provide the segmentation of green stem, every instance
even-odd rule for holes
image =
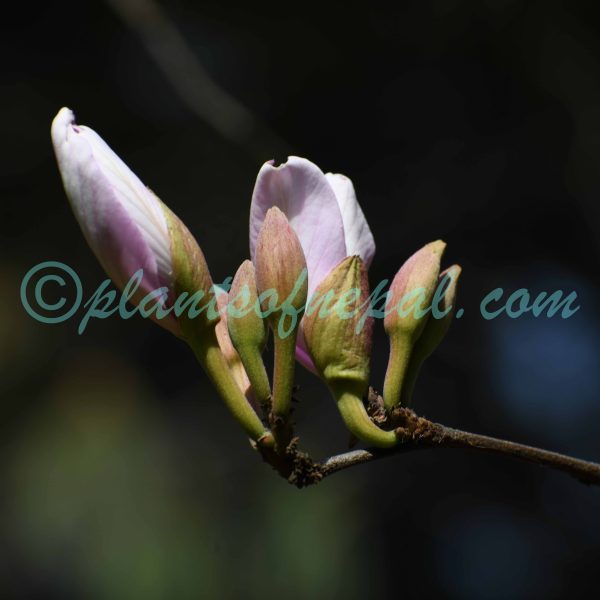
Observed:
[[[255,346],[250,346],[242,345],[237,350],[253,390],[254,396],[259,405],[264,408],[268,405],[271,395],[270,383],[261,353]]]
[[[271,435],[262,422],[235,381],[219,346],[214,329],[210,333],[205,330],[201,336],[188,337],[188,342],[192,348],[199,362],[207,374],[233,416],[244,429],[251,439],[268,443]]]
[[[397,445],[399,441],[398,437],[394,431],[386,431],[378,427],[370,418],[366,410],[360,395],[353,390],[348,390],[348,385],[341,385],[337,386],[332,386],[331,390],[336,402],[341,415],[349,431],[358,438],[371,445],[382,448],[390,448]]]
[[[385,377],[383,395],[385,408],[389,411],[400,402],[402,391],[410,361],[412,343],[403,335],[396,334],[390,338],[390,353]]]
[[[295,353],[297,330],[292,331],[286,338],[281,338],[275,328],[274,333],[274,362],[273,381],[272,404],[273,415],[284,419],[288,416],[291,406],[291,401],[294,383],[295,363]]]
[[[400,403],[403,406],[409,407],[412,402],[412,398],[416,382],[422,366],[427,356],[420,352],[418,352],[416,347],[413,351],[401,390]]]

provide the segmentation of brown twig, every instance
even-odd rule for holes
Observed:
[[[332,456],[322,463],[325,476],[356,465],[413,450],[437,447],[444,448],[465,448],[482,450],[516,458],[563,471],[585,483],[590,484],[600,485],[600,464],[573,458],[568,456],[534,447],[509,441],[449,428],[436,423],[431,423],[438,437],[434,442],[426,441],[411,441],[391,451],[384,452],[375,450],[359,450]]]
[[[379,423],[386,420],[403,433],[404,439],[397,447],[391,450],[368,449],[351,451],[332,456],[321,462],[314,462],[310,456],[297,450],[297,437],[292,441],[283,455],[279,454],[276,462],[269,456],[262,452],[263,459],[274,467],[279,474],[298,487],[312,485],[337,472],[362,464],[416,450],[431,448],[465,448],[490,452],[523,460],[562,471],[587,484],[600,485],[600,464],[574,458],[557,453],[509,441],[463,431],[432,422],[415,414],[412,410],[405,408],[398,408],[387,419],[380,413],[381,398],[371,391],[367,402],[373,419]]]

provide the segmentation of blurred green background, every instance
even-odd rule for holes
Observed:
[[[75,110],[79,122],[94,127],[145,182],[186,222],[203,248],[215,280],[231,275],[248,253],[248,210],[254,179],[263,161],[297,154],[352,178],[379,247],[371,272],[371,284],[392,276],[410,253],[440,236],[449,243],[447,259],[464,266],[460,301],[466,314],[425,368],[417,389],[417,411],[443,423],[600,460],[599,287],[600,151],[600,37],[593,3],[507,0],[237,5],[217,2],[111,2],[15,4],[0,26],[1,85],[0,322],[0,598],[287,598],[430,597],[479,599],[591,597],[600,558],[599,492],[559,474],[496,457],[456,450],[419,452],[338,474],[317,487],[297,491],[261,463],[220,403],[185,345],[142,319],[96,321],[79,337],[77,319],[55,326],[40,324],[26,314],[19,299],[19,285],[28,268],[48,259],[66,262],[81,275],[86,299],[105,277],[81,236],[62,189],[49,138],[50,121],[63,104]],[[478,303],[494,287],[577,291],[582,308],[572,319],[481,319]],[[297,422],[303,445],[318,457],[346,448],[347,436],[323,385],[301,371]],[[386,361],[386,340],[379,328],[373,359],[373,384],[381,387]]]

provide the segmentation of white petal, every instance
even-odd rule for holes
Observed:
[[[347,255],[341,214],[335,195],[323,173],[318,167],[307,159],[291,156],[287,162],[276,167],[271,162],[264,164],[258,175],[253,194],[250,217],[250,249],[253,260],[256,242],[267,212],[271,207],[276,206],[282,210],[300,240],[305,256],[308,269],[308,291],[309,297],[329,271]]]
[[[375,252],[375,244],[374,239],[363,212],[358,202],[352,181],[346,176],[339,174],[327,173],[325,176],[334,192],[342,215],[347,255],[359,255],[369,268]]]
[[[156,197],[112,150],[97,133],[88,127],[75,125],[73,112],[64,107],[54,119],[51,133],[59,166],[67,193],[76,216],[89,243],[111,275],[110,255],[115,250],[106,248],[106,234],[108,230],[115,239],[120,238],[124,249],[129,249],[131,255],[140,255],[140,262],[145,263],[149,252],[156,263],[156,274],[163,284],[169,279],[172,271],[168,225],[160,202]],[[148,250],[139,246],[139,240],[133,239],[131,224],[137,229]],[[139,264],[146,268],[147,264]]]

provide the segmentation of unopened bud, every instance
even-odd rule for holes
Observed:
[[[265,408],[270,398],[270,385],[262,357],[262,353],[266,345],[268,334],[268,328],[265,320],[256,311],[258,297],[254,267],[251,261],[246,260],[240,266],[234,278],[229,294],[229,303],[227,311],[227,324],[230,338],[244,366],[252,387],[255,399]]]
[[[233,344],[228,331],[228,310],[229,295],[221,286],[215,285],[214,288],[217,295],[216,302],[220,316],[220,319],[215,327],[215,331],[218,343],[233,377],[237,384],[248,400],[252,403],[254,399],[249,378],[240,357]]]
[[[177,321],[165,308],[173,293],[171,245],[167,222],[161,202],[140,180],[98,134],[88,127],[76,124],[74,114],[67,108],[62,108],[52,122],[51,134],[57,160],[67,196],[85,238],[107,274],[133,305],[145,306],[152,301],[152,308],[144,309],[156,322],[176,335],[182,335]]]
[[[441,273],[438,280],[438,285],[432,303],[432,313],[413,349],[403,388],[401,401],[403,405],[409,405],[412,397],[414,386],[423,362],[431,355],[445,337],[453,319],[456,308],[456,300],[458,280],[462,271],[460,265],[453,265]]]
[[[141,307],[148,300],[154,300],[154,305],[148,313],[156,322],[187,341],[193,348],[201,363],[236,418],[254,440],[265,442],[269,435],[232,378],[215,335],[217,320],[205,312],[193,320],[188,311],[179,311],[181,294],[199,299],[211,293],[212,282],[202,251],[186,227],[139,179],[93,130],[76,124],[73,113],[64,107],[53,120],[51,134],[59,167],[69,200],[86,239],[106,271],[130,302]],[[129,287],[136,280],[136,287]]]
[[[273,412],[276,416],[286,418],[290,410],[295,368],[295,348],[299,322],[303,312],[307,297],[307,274],[306,261],[299,239],[281,210],[273,206],[267,213],[257,240],[255,258],[256,281],[264,317],[268,318],[274,333],[274,362],[272,404]]]
[[[311,357],[318,372],[331,391],[343,419],[351,433],[367,443],[381,447],[392,447],[398,442],[395,432],[382,430],[370,420],[363,403],[362,398],[368,387],[372,341],[373,317],[361,318],[368,302],[369,291],[367,273],[363,261],[357,256],[350,256],[338,264],[318,286],[313,297],[320,297],[335,299],[331,307],[316,308],[304,316],[304,336]]]
[[[305,257],[299,240],[283,212],[278,207],[272,207],[268,211],[257,240],[255,256],[256,281],[264,316],[268,317],[274,329],[276,325],[280,337],[286,337],[286,331],[294,329],[305,306],[307,293],[307,270]],[[287,315],[292,321],[292,326],[288,328],[284,325]]]
[[[440,268],[440,263],[446,244],[439,240],[428,244],[411,256],[398,271],[390,287],[390,296],[388,301],[389,311],[384,320],[384,327],[390,341],[390,352],[384,387],[384,402],[387,409],[391,409],[400,402],[403,382],[406,376],[412,350],[427,322],[431,308],[431,303],[437,284]]]

